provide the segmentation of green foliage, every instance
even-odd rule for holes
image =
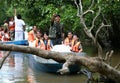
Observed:
[[[13,16],[14,12],[14,9],[17,9],[17,13],[20,13],[25,21],[27,25],[33,26],[31,25],[36,25],[41,29],[44,31],[48,30],[50,26],[50,22],[52,15],[56,13],[61,15],[61,22],[63,23],[65,31],[69,31],[70,30],[81,35],[81,37],[85,38],[85,36],[81,24],[80,26],[80,21],[78,17],[76,16],[77,12],[77,9],[75,5],[73,0],[3,0],[5,1],[0,1],[0,8],[1,6],[0,12],[1,10],[0,17],[0,23],[2,23],[4,19],[10,16]],[[102,14],[108,19],[106,20],[111,20],[111,13],[112,11],[113,15],[115,18],[116,19],[120,18],[120,5],[119,0],[95,0],[95,5],[91,8],[96,12],[98,11],[98,4],[102,9]],[[93,14],[90,14],[86,16],[85,17],[86,24],[89,26],[91,26],[91,22],[93,18],[96,14],[97,13]],[[90,5],[92,0],[83,0],[83,9],[84,11],[89,8]],[[102,21],[103,20],[102,15],[96,22],[95,26],[96,26],[97,29],[99,24],[101,20]]]
[[[0,0],[0,25],[3,25],[3,22],[6,18],[6,12],[5,14],[6,8],[6,2],[4,2]]]
[[[70,30],[73,31],[77,31],[75,30],[80,29],[80,25],[78,17],[76,15],[76,8],[73,3],[73,1],[65,0],[67,1],[61,0],[34,0],[11,0],[9,5],[9,3],[8,2],[9,7],[6,12],[6,13],[8,16],[12,16],[13,14],[14,9],[16,8],[18,13],[21,13],[23,17],[24,18],[26,23],[29,25],[37,25],[40,29],[44,30],[48,30],[50,26],[50,21],[53,14],[60,14],[61,16],[61,21],[64,25],[65,32],[66,31]]]

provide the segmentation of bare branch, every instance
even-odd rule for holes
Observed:
[[[104,60],[107,61],[108,60],[109,52],[107,52],[105,57]]]
[[[103,13],[101,13],[102,16],[104,21],[105,21],[106,24],[110,24],[110,22],[108,22],[108,21],[105,17]]]
[[[90,10],[94,4],[94,0],[92,0],[91,6],[87,9]]]
[[[84,18],[82,16],[80,17],[81,23],[83,26],[85,31],[90,33],[90,32],[87,27],[85,23]]]
[[[102,37],[104,38],[106,35],[107,33],[108,35],[108,30],[106,30]]]
[[[76,3],[77,9],[77,16],[80,17],[80,9],[78,4],[76,0],[74,0],[75,5]]]
[[[80,12],[82,15],[83,13],[83,11],[82,2],[83,1],[79,0]]]
[[[88,10],[86,11],[82,14],[83,16],[87,14],[88,13],[92,13],[93,15],[94,11],[92,10]]]
[[[114,52],[112,49],[110,52],[109,58],[111,58]]]
[[[97,40],[98,34],[103,27],[110,27],[112,25],[104,25],[104,23],[100,24],[102,25],[97,29],[95,36],[95,43]]]
[[[92,35],[91,31],[94,27],[95,26],[95,22],[97,18],[100,14],[101,10],[100,6],[99,5],[99,10],[95,17],[93,19],[91,28],[89,29],[86,24],[84,19],[84,15],[86,15],[88,13],[94,13],[94,11],[90,9],[89,9],[84,12],[83,13],[82,2],[83,1],[79,0],[79,2],[77,2],[77,0],[74,0],[74,1],[76,5],[78,10],[77,15],[78,17],[79,16],[81,24],[83,25],[85,33],[89,36],[87,37],[90,37],[94,42],[94,43],[98,48],[98,56],[102,58],[102,48],[98,41],[97,42],[97,38],[98,34],[102,27],[109,26],[107,25],[102,24],[98,29],[96,34],[94,38],[93,33]],[[91,4],[90,8],[93,6],[94,2],[94,0],[93,0]],[[79,3],[79,6],[78,4]],[[79,14],[80,15],[78,15],[78,14]]]
[[[106,57],[104,59],[106,62],[107,63],[110,65],[111,63],[111,58],[114,52],[112,49],[111,51],[106,53]]]
[[[92,39],[94,40],[94,39],[91,33],[88,29],[87,27],[85,28],[84,29],[84,30],[87,36]],[[86,26],[85,23],[81,23],[85,25],[83,26]]]
[[[103,27],[107,27],[111,25],[104,25],[104,23],[102,23],[100,27],[97,29],[94,40],[94,43],[97,44],[98,48],[98,56],[101,57],[102,57],[102,48],[100,44],[99,44],[97,40],[98,34]],[[106,57],[107,57],[107,56],[106,55]]]
[[[90,6],[83,14],[83,16],[88,13],[92,13],[93,15],[94,11],[92,10],[91,9],[94,3],[94,0],[92,0],[92,2]]]
[[[60,69],[56,72],[60,72],[60,74],[64,74],[69,73],[69,66],[76,63],[75,62],[74,56],[75,56],[77,55],[67,54],[71,56],[67,58],[65,63],[63,64],[62,69]]]
[[[11,51],[7,51],[2,59],[0,63],[0,69],[1,69],[5,61],[10,54]]]
[[[58,73],[63,74],[69,73],[69,67],[70,63],[67,61],[63,64],[62,69],[60,69],[56,72],[60,72]]]
[[[95,22],[97,18],[100,14],[101,10],[100,6],[99,9],[99,10],[97,14],[94,18],[92,22],[92,27],[91,25],[90,31],[94,28]]]
[[[108,64],[111,65],[111,58],[114,52],[115,51],[111,50],[108,58]]]
[[[113,68],[118,69],[120,67],[120,63],[119,63]]]

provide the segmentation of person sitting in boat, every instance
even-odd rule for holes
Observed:
[[[15,25],[14,18],[12,17],[10,17],[10,20],[8,24],[8,28],[10,32],[11,41],[12,40],[14,40],[15,30]]]
[[[83,49],[82,48],[81,43],[79,39],[77,34],[76,33],[73,37],[74,43],[72,47],[71,51],[76,52],[82,52]]]
[[[2,38],[2,41],[10,41],[10,35],[7,28],[5,28],[4,31]]]
[[[37,28],[36,26],[33,26],[31,31],[28,32],[28,40],[29,42],[33,42],[36,38]]]
[[[41,30],[37,31],[35,43],[35,47],[45,50],[45,45],[43,40],[41,31],[39,31]]]
[[[64,45],[72,47],[74,43],[73,37],[73,33],[72,32],[68,32],[68,34],[63,43]]]
[[[43,38],[45,49],[46,50],[50,51],[53,46],[53,44],[51,40],[49,39],[48,34],[46,31],[43,36]]]

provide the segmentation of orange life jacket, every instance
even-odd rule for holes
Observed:
[[[71,44],[70,48],[72,45],[73,47],[74,42],[73,38],[70,42],[70,39],[67,37],[64,41],[65,46],[66,45],[70,45]]]
[[[13,24],[9,26],[9,30],[11,31],[15,30],[15,23],[13,21]]]
[[[80,51],[79,46],[80,46],[80,42],[77,42],[77,43],[73,45],[72,50],[74,52],[79,52]]]
[[[46,50],[50,51],[51,50],[51,46],[50,45],[51,41],[50,38],[47,42],[47,44],[46,46],[44,42],[45,47],[45,51]]]
[[[34,42],[32,41],[34,41],[36,37],[33,30],[31,30],[28,34],[28,41]]]
[[[35,47],[45,50],[45,45],[42,39],[38,40],[40,39],[36,39],[35,42]],[[39,44],[40,42],[40,46]]]

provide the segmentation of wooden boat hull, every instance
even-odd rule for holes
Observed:
[[[0,43],[9,44],[22,45],[28,45],[28,40],[21,40],[17,41],[12,41],[0,42]]]
[[[44,59],[40,57],[34,55],[30,55],[29,57],[29,61],[32,68],[38,71],[40,71],[52,73],[57,73],[58,70],[62,68],[63,63],[59,63],[51,59],[47,60],[48,59]],[[81,67],[80,69],[80,66],[76,65],[71,65],[69,68],[70,73],[75,73],[79,71],[80,71]]]
[[[58,70],[62,68],[63,63],[59,63],[51,59],[45,59],[34,55],[30,55],[29,58],[29,62],[31,67],[36,70],[40,71],[53,73],[57,73]],[[52,48],[51,52],[52,51],[63,53],[64,56],[66,53],[71,53],[70,48],[68,46],[64,45],[56,45]],[[80,71],[80,66],[76,65],[71,65],[69,68],[70,73],[74,73]],[[86,54],[82,52],[80,53],[76,53],[76,55],[77,55],[80,56],[78,55],[82,56],[86,55]],[[29,43],[30,46],[33,46],[31,44],[33,43]]]

